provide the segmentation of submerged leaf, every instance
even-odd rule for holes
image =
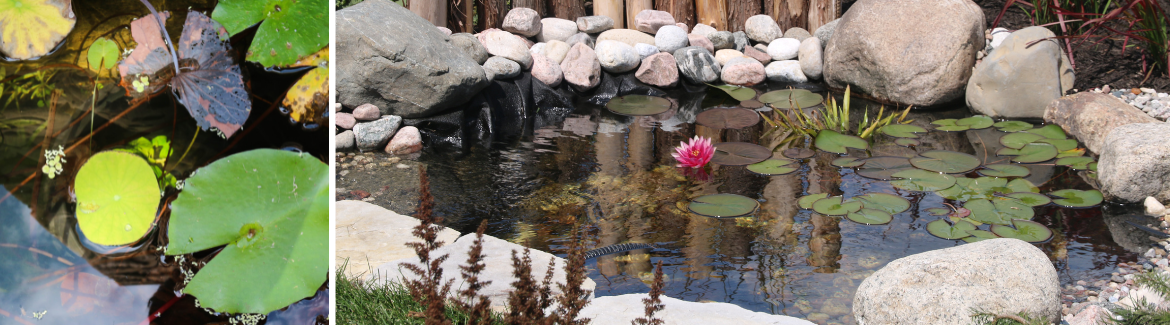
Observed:
[[[670,100],[661,97],[642,95],[624,95],[626,96],[615,97],[606,103],[606,108],[610,111],[616,114],[628,116],[647,116],[660,114],[669,111],[673,104]],[[760,117],[756,116],[757,120]]]
[[[260,22],[245,60],[257,62],[266,67],[283,67],[288,66],[328,45],[329,39],[329,3],[324,0],[221,0],[211,15],[218,21],[223,22],[230,33],[234,35]]]
[[[718,85],[706,84],[709,86],[722,90],[730,96],[735,99],[742,102],[743,101],[750,100],[756,97],[756,92],[754,89],[745,87],[729,85]]]
[[[43,56],[53,50],[70,32],[76,24],[76,19],[73,13],[70,0],[9,0],[0,2],[0,51],[10,59],[21,60],[28,60]]]
[[[760,202],[740,195],[732,194],[714,194],[712,195],[706,195],[696,198],[688,205],[688,209],[692,212],[703,216],[724,218],[725,217],[737,217],[747,215],[757,211]]]
[[[771,151],[765,147],[750,143],[742,142],[724,142],[715,144],[715,152],[710,162],[727,166],[740,166],[754,164],[765,160],[771,157]]]
[[[758,124],[761,118],[755,111],[743,108],[713,108],[702,112],[696,116],[696,122],[701,125],[711,128],[718,129],[740,129]]]

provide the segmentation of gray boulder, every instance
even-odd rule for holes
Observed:
[[[750,46],[749,39],[744,31],[738,31],[733,33],[733,37],[735,45],[734,49],[738,51],[745,51],[745,48]]]
[[[362,151],[373,150],[379,150],[383,148],[398,129],[402,118],[394,115],[387,115],[379,119],[374,121],[359,123],[355,124],[353,130],[355,137],[357,148]]]
[[[576,44],[579,43],[585,44],[587,47],[592,48],[596,45],[593,37],[588,34],[584,33],[577,33],[570,37],[566,42],[570,48]]]
[[[1074,80],[1073,71],[1057,40],[1036,41],[1056,37],[1048,28],[1033,26],[1011,33],[1001,45],[994,50],[975,67],[966,87],[966,102],[975,112],[994,117],[1017,118],[1043,118],[1046,106],[1072,88]]]
[[[667,25],[659,28],[654,37],[654,44],[660,51],[667,52],[672,52],[689,44],[688,37],[686,31],[679,27],[674,25]]]
[[[706,83],[710,83],[719,80],[721,68],[712,54],[703,48],[695,46],[689,46],[675,51],[673,55],[678,66],[681,75],[688,81],[695,84]]]
[[[599,33],[613,28],[614,24],[614,20],[607,16],[583,16],[576,19],[576,21],[579,31],[585,33]]]
[[[767,15],[756,15],[748,18],[745,22],[744,30],[750,39],[760,43],[769,43],[783,35],[783,32],[774,19]]]
[[[487,60],[483,67],[486,72],[492,74],[494,80],[509,79],[514,78],[520,75],[521,71],[520,65],[515,62],[499,56],[493,56]]]
[[[1020,312],[1059,320],[1061,310],[1060,285],[1057,272],[1045,253],[1031,244],[1017,239],[999,238],[921,253],[894,260],[865,279],[855,293],[853,301],[853,312],[859,324],[970,324],[972,310],[979,310],[995,314],[1015,314]]]
[[[782,37],[789,38],[793,38],[802,41],[813,36],[808,31],[802,28],[798,27],[793,27],[785,31]]]
[[[1043,115],[1045,122],[1060,125],[1065,132],[1081,141],[1092,152],[1101,153],[1104,148],[1104,143],[1107,135],[1116,128],[1123,125],[1138,123],[1154,123],[1158,121],[1117,98],[1106,94],[1086,92],[1082,92],[1057,99],[1048,104]]]
[[[467,33],[457,33],[450,36],[451,43],[464,53],[469,58],[475,61],[477,64],[482,65],[490,56],[486,50],[476,37]]]
[[[984,46],[984,14],[980,7],[969,0],[942,1],[928,0],[859,0],[845,13],[828,42],[824,55],[824,79],[832,88],[843,88],[852,84],[852,91],[860,91],[880,99],[922,107],[943,104],[962,97],[978,53]]]
[[[713,46],[716,51],[724,49],[735,49],[735,41],[733,33],[726,31],[718,31],[710,33],[706,36],[711,42]]]
[[[501,29],[518,35],[522,35],[526,37],[531,37],[540,33],[542,25],[539,14],[535,9],[520,7],[512,9],[505,15]]]
[[[1170,140],[1170,124],[1159,122],[1129,124],[1117,127],[1107,134],[1099,156],[1098,167],[1098,181],[1101,190],[1107,199],[1129,202],[1141,202],[1148,196],[1164,202],[1170,200]]]
[[[813,32],[813,36],[821,40],[821,45],[822,47],[826,46],[829,40],[832,36],[840,20],[840,18],[831,21],[819,27]]]
[[[818,38],[814,37],[808,37],[801,42],[798,49],[798,58],[802,72],[808,79],[821,79],[823,68],[823,52]]]
[[[412,118],[428,117],[463,104],[488,85],[485,73],[476,61],[467,57],[449,38],[428,22],[399,5],[387,0],[369,0],[336,12],[336,32],[337,100],[346,107],[354,107],[366,103],[374,104],[381,109],[383,114],[392,114]]]

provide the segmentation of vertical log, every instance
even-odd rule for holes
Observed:
[[[481,31],[491,28],[500,28],[502,25],[502,20],[506,14],[507,8],[505,0],[476,0],[478,5],[478,10],[479,20],[477,29]]]
[[[724,31],[728,31],[726,1],[724,0],[695,0],[696,9],[697,23],[702,23],[711,26],[717,30]]]
[[[539,17],[545,17],[546,10],[545,9],[544,0],[512,0],[512,8],[521,8],[521,7],[534,9],[538,14]],[[457,0],[451,0],[454,1],[459,1]]]
[[[594,15],[610,17],[614,22],[614,27],[612,28],[619,29],[626,28],[625,24],[624,9],[624,0],[594,0]]]
[[[809,0],[810,4],[808,12],[808,16],[807,31],[814,32],[819,27],[831,21],[840,17],[841,0]]]
[[[427,20],[436,26],[447,26],[447,6],[446,1],[438,0],[414,0],[409,2],[409,10],[421,17]]]
[[[473,10],[472,5],[474,0],[451,0],[448,6],[447,27],[455,33],[465,32],[466,33],[474,33],[473,24]]]
[[[694,0],[655,0],[655,9],[668,12],[675,18],[676,22],[683,23],[692,28],[695,24],[695,17],[694,13],[695,7]]]
[[[626,4],[625,14],[626,18],[626,27],[632,29],[636,29],[635,16],[640,12],[644,10],[653,10],[653,0],[625,0]]]
[[[807,29],[808,23],[808,16],[806,12],[809,7],[809,0],[765,0],[764,5],[765,13],[774,19],[783,31],[793,27],[799,27]]]
[[[581,0],[549,0],[548,5],[552,15],[558,18],[570,20],[574,21],[581,16],[585,16],[585,12],[583,4]]]
[[[729,27],[728,31],[734,32],[739,31],[743,31],[746,20],[750,17],[761,13],[761,2],[758,0],[727,0],[727,4],[728,16],[727,23]],[[794,2],[798,0],[790,0]]]

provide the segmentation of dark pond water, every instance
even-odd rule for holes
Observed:
[[[683,175],[670,154],[675,146],[697,134],[714,138],[714,142],[746,141],[772,147],[782,139],[776,134],[764,135],[764,123],[740,130],[714,130],[694,125],[696,113],[719,104],[719,89],[693,92],[675,91],[666,95],[678,101],[677,109],[657,118],[617,116],[591,100],[578,99],[557,118],[541,118],[511,139],[495,139],[490,148],[476,145],[465,151],[424,153],[417,159],[426,165],[437,214],[462,233],[474,232],[481,220],[489,220],[489,234],[534,248],[564,254],[574,226],[584,226],[590,249],[622,243],[652,243],[658,247],[598,257],[587,262],[589,277],[597,282],[597,296],[648,292],[654,264],[663,261],[667,295],[685,300],[727,302],[755,311],[804,317],[823,323],[855,324],[850,305],[856,288],[869,275],[894,259],[926,251],[963,245],[964,241],[942,239],[927,233],[924,225],[939,218],[926,212],[928,208],[944,207],[946,200],[932,192],[914,192],[894,188],[888,182],[861,177],[851,168],[838,168],[828,163],[841,155],[823,152],[803,161],[799,172],[778,176],[760,176],[741,167],[714,166],[707,182]],[[1107,204],[1093,208],[1072,209],[1049,206],[1037,207],[1035,220],[1053,229],[1056,237],[1037,246],[1047,253],[1060,274],[1062,285],[1088,278],[1099,278],[1115,270],[1117,263],[1136,260],[1136,255],[1114,241],[1109,219],[1138,211],[1136,207]],[[873,192],[891,193],[910,200],[913,206],[886,225],[866,225],[798,209],[797,198],[818,192],[849,197]],[[912,156],[922,152],[939,149],[969,153],[989,164],[1005,159],[994,156],[1002,133],[994,129],[954,132],[933,131],[922,137],[922,144],[914,149],[895,145],[892,138],[876,135],[869,152],[850,152],[854,156]],[[734,219],[709,218],[688,213],[684,204],[696,196],[729,192],[760,200],[761,208],[754,216]],[[1079,172],[1049,163],[1029,165],[1029,180],[1045,193],[1062,188],[1091,189]],[[927,126],[931,120],[972,116],[965,106],[909,113],[914,125]],[[879,105],[853,98],[854,122],[870,107],[871,117]]]
[[[55,52],[36,60],[0,62],[7,93],[0,95],[0,192],[0,324],[186,324],[227,323],[232,315],[213,314],[196,306],[195,300],[174,290],[180,271],[174,258],[164,258],[160,250],[166,243],[165,228],[170,215],[164,210],[153,229],[140,244],[112,249],[88,244],[78,230],[71,188],[75,174],[87,158],[100,151],[120,148],[141,137],[167,136],[175,152],[165,168],[181,180],[201,166],[234,153],[260,148],[297,149],[322,159],[328,155],[328,135],[323,128],[308,130],[281,114],[280,98],[305,71],[269,71],[254,63],[241,63],[252,100],[251,112],[241,131],[226,140],[204,130],[196,137],[197,124],[167,89],[141,103],[131,103],[114,72],[96,74],[85,67],[85,48],[99,37],[111,38],[125,50],[133,44],[128,27],[131,20],[150,13],[139,1],[74,1],[77,25]],[[314,296],[267,315],[268,324],[309,324],[323,321],[328,314],[329,290],[324,284]],[[216,1],[155,1],[158,10],[176,13],[167,26],[173,38],[181,34],[183,18],[190,9],[210,13]],[[61,148],[66,153],[62,173],[51,178],[40,172],[45,164],[45,151]],[[51,88],[44,96],[25,96],[13,99],[12,86]],[[238,34],[231,42],[238,51],[249,45],[254,29]],[[184,257],[206,261],[216,254],[215,249]],[[28,82],[22,76],[39,73],[42,81]],[[163,202],[170,202],[178,193],[172,189],[165,193]]]

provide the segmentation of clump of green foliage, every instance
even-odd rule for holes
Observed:
[[[850,103],[851,89],[847,86],[841,104],[830,96],[823,105],[808,112],[802,109],[793,109],[785,111],[774,110],[771,117],[761,114],[764,120],[774,128],[764,135],[779,129],[784,129],[791,131],[791,135],[783,141],[781,145],[803,138],[811,139],[816,138],[821,130],[830,130],[845,134],[850,134],[856,131],[856,135],[864,139],[872,137],[876,131],[889,124],[908,124],[914,121],[905,119],[908,113],[912,107],[909,106],[899,114],[895,113],[885,115],[884,106],[880,107],[879,111],[876,117],[872,119],[868,116],[868,109],[861,120],[853,127],[850,115],[851,107]]]
[[[1139,325],[1170,324],[1170,310],[1159,308],[1156,305],[1146,302],[1143,298],[1135,303],[1135,308],[1119,308],[1112,311],[1119,319],[1112,320],[1115,324],[1130,325]],[[1161,272],[1154,271],[1138,274],[1135,278],[1135,283],[1140,286],[1150,289],[1156,293],[1164,299],[1170,299],[1170,276]]]
[[[400,283],[394,282],[363,281],[349,278],[344,272],[347,264],[342,264],[335,273],[336,278],[337,320],[339,324],[365,325],[402,324],[425,324],[425,319],[418,316],[425,314],[426,306],[413,299],[408,289]],[[472,324],[470,315],[454,305],[450,305],[444,311],[444,316],[458,324]],[[503,324],[501,315],[495,314],[489,316],[490,321],[481,324]]]
[[[56,73],[56,70],[48,69],[33,72],[22,75],[9,77],[5,78],[7,71],[0,66],[0,99],[7,97],[4,104],[4,109],[15,103],[18,109],[20,109],[20,102],[24,100],[37,100],[37,107],[46,107],[47,101],[56,87],[50,81]]]
[[[166,166],[169,158],[173,152],[170,146],[170,142],[165,135],[160,135],[148,140],[146,137],[141,137],[129,143],[129,148],[120,150],[140,155],[149,163],[153,170],[160,189],[164,191],[168,187],[177,189],[181,189],[175,176],[166,170]]]

